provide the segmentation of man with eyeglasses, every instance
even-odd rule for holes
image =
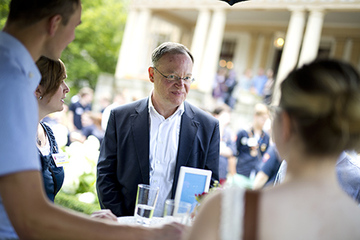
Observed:
[[[212,180],[218,180],[219,142],[220,138],[218,121],[209,114],[192,105],[185,101],[191,84],[194,80],[192,76],[193,57],[189,50],[181,44],[170,42],[165,42],[155,49],[152,54],[152,66],[148,68],[149,80],[155,85],[149,97],[137,101],[114,109],[110,115],[104,139],[100,149],[100,154],[97,169],[97,188],[99,200],[101,207],[109,209],[117,216],[129,216],[134,215],[135,202],[138,184],[148,184],[159,187],[160,192],[153,216],[161,217],[163,215],[164,203],[166,199],[174,198],[180,167],[185,166],[212,170]]]

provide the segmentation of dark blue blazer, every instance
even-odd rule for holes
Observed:
[[[149,157],[149,143],[150,139],[148,103],[148,98],[121,106],[111,111],[104,139],[101,145],[99,159],[97,167],[97,192],[101,208],[110,209],[116,216],[133,216],[134,212],[137,189],[137,184],[149,184],[149,174],[150,170]],[[186,166],[212,170],[212,181],[219,180],[218,174],[219,158],[219,144],[220,138],[218,121],[209,114],[184,101],[184,107],[185,111],[182,116],[176,166],[172,191],[172,199],[175,194],[180,167]]]

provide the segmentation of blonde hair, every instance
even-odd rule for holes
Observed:
[[[266,105],[262,103],[257,103],[258,104],[255,104],[254,108],[254,112],[257,116],[258,115],[268,114],[269,112],[267,105]]]
[[[289,75],[281,84],[281,97],[279,106],[289,113],[290,117],[294,120],[296,128],[304,143],[306,151],[313,154],[338,154],[344,150],[360,150],[360,79],[359,74],[350,64],[335,60],[321,60],[305,65],[301,68],[293,71]]]

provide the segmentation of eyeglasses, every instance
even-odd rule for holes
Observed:
[[[171,74],[167,76],[166,76],[162,73],[155,67],[153,67],[154,69],[170,82],[181,81],[179,80],[184,80],[185,83],[191,83],[195,81],[195,79],[189,76],[185,77],[182,78],[176,75],[172,74]]]

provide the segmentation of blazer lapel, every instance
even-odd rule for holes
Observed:
[[[132,120],[131,130],[133,137],[134,141],[134,145],[135,151],[137,155],[137,160],[140,167],[142,179],[143,183],[149,184],[149,128],[149,124],[148,107],[147,109],[148,103],[148,99],[144,100],[135,108],[136,112],[131,116]]]
[[[182,166],[186,166],[190,155],[192,151],[194,140],[196,136],[200,123],[194,120],[194,114],[192,110],[188,104],[184,102],[185,111],[182,117],[181,124],[179,140],[179,145],[174,179],[172,191],[172,195],[174,198],[178,178],[181,165]]]

